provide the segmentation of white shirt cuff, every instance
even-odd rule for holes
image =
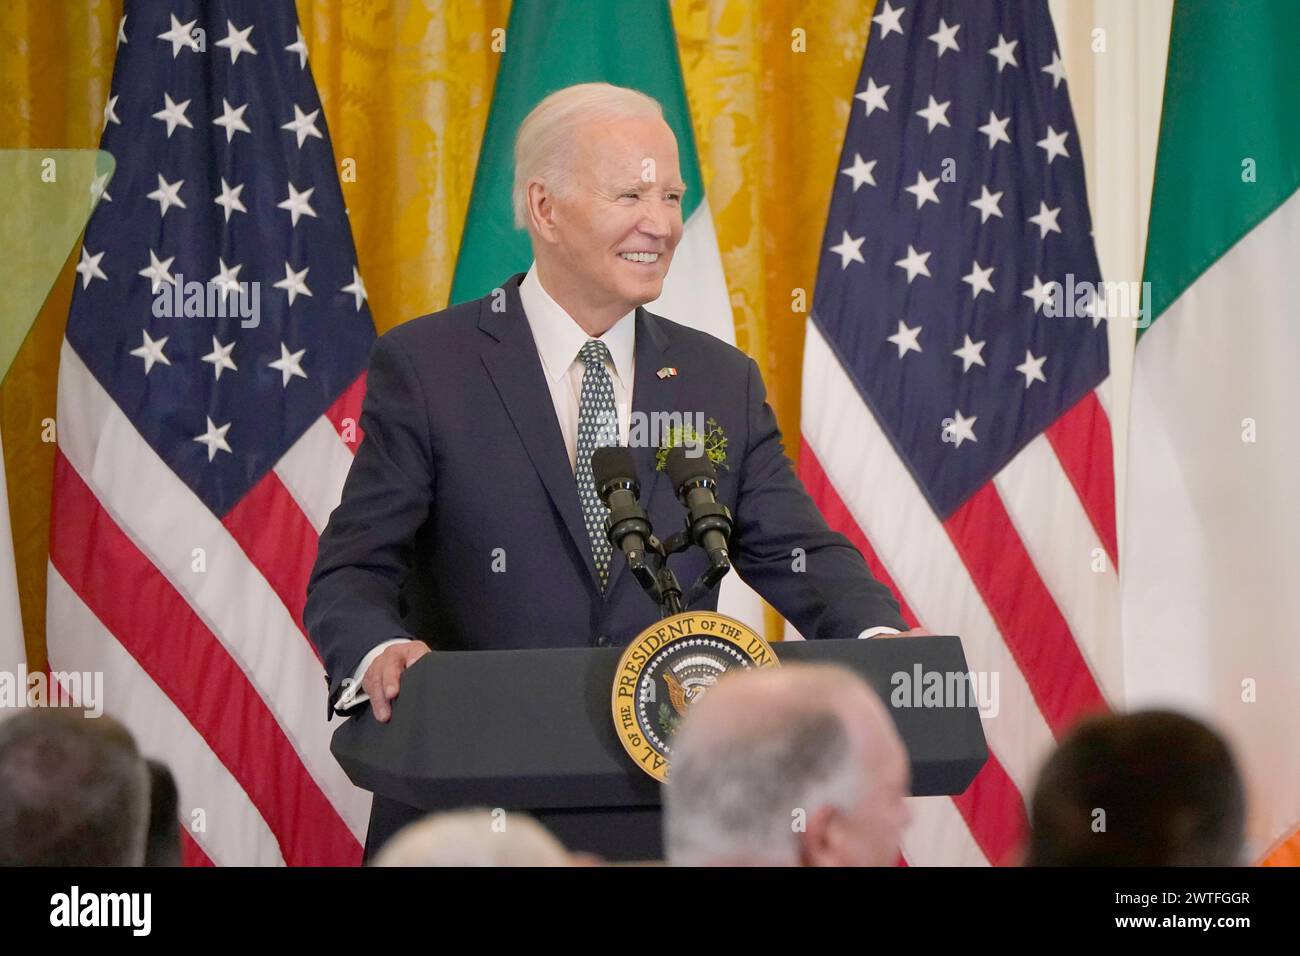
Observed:
[[[361,681],[372,662],[387,648],[396,644],[405,643],[409,640],[404,638],[385,641],[375,647],[363,657],[352,676],[342,681],[343,690],[335,706],[335,713],[342,713],[369,700],[368,694],[363,691]]]
[[[877,626],[862,631],[858,636],[859,639],[867,639],[875,637],[881,634],[900,634],[902,632],[895,628],[886,626]]]

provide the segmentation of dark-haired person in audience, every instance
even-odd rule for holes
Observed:
[[[1227,743],[1212,730],[1193,718],[1172,712],[1151,711],[1092,718],[1080,724],[1063,740],[1042,771],[1032,798],[1030,843],[1026,863],[1032,866],[1230,866],[1242,863],[1246,804],[1243,782]]]
[[[182,865],[180,837],[180,825],[178,817],[178,792],[174,778],[167,765],[149,758],[147,764],[150,780],[149,817],[146,844],[145,867],[178,867]]]
[[[144,862],[150,786],[149,772],[127,728],[106,715],[91,719],[74,709],[33,709],[0,721],[0,866],[139,866]]]

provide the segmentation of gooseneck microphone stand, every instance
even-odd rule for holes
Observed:
[[[731,566],[727,550],[710,552],[710,565],[699,575],[684,599],[681,584],[667,562],[670,556],[700,544],[705,531],[721,531],[725,540],[731,529],[731,513],[720,504],[697,507],[694,524],[688,519],[686,528],[661,542],[654,534],[648,515],[639,503],[640,486],[635,477],[630,455],[625,448],[598,449],[593,461],[600,497],[610,509],[605,525],[606,535],[615,548],[625,554],[631,572],[643,589],[658,604],[662,618],[680,614],[718,585]],[[622,543],[629,537],[645,547],[623,547]]]

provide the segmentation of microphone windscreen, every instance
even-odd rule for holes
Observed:
[[[673,489],[679,490],[689,481],[702,478],[717,480],[716,470],[708,456],[698,444],[690,450],[699,452],[694,455],[688,455],[686,446],[677,446],[671,449],[667,456],[666,467]]]
[[[604,446],[596,449],[592,456],[591,461],[594,482],[597,492],[610,480],[627,480],[635,482],[637,478],[635,462],[629,449],[625,446]]]

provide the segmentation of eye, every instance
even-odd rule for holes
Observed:
[[[681,199],[681,193],[669,193],[664,197],[673,203],[679,203]]]

